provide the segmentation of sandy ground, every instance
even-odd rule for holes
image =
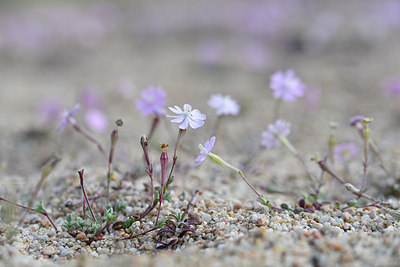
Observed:
[[[47,3],[19,5],[10,3],[3,4],[0,13],[0,33],[4,33],[10,23],[10,17],[21,18],[20,23],[38,22],[43,26],[52,12],[73,12],[77,17],[60,19],[58,29],[41,45],[19,46],[12,42],[0,42],[0,194],[23,204],[40,176],[41,166],[52,153],[58,153],[63,158],[37,197],[50,206],[52,186],[63,187],[63,176],[74,175],[79,168],[89,169],[93,173],[105,173],[107,165],[94,146],[87,142],[70,128],[61,133],[55,131],[57,122],[44,121],[36,111],[43,100],[55,100],[64,108],[72,108],[78,101],[83,88],[93,88],[103,100],[101,107],[111,124],[104,133],[93,133],[108,149],[113,120],[122,117],[125,123],[120,132],[115,161],[122,174],[142,165],[142,154],[139,142],[140,136],[148,133],[152,120],[135,109],[135,100],[148,85],[161,85],[168,94],[167,106],[189,103],[207,115],[205,126],[197,130],[188,130],[184,140],[176,175],[175,192],[200,190],[230,201],[255,201],[255,197],[239,178],[209,161],[197,168],[193,167],[198,143],[202,143],[211,136],[216,118],[214,111],[206,105],[210,95],[217,93],[230,94],[241,106],[240,116],[224,118],[218,132],[215,152],[238,167],[261,143],[261,134],[272,121],[274,102],[269,85],[269,77],[277,70],[293,69],[307,86],[306,96],[294,103],[286,103],[282,106],[281,117],[292,123],[292,132],[289,138],[298,149],[312,172],[319,175],[317,164],[307,161],[316,153],[326,155],[330,121],[337,122],[339,126],[336,132],[338,143],[353,141],[362,151],[362,141],[354,130],[348,126],[348,119],[357,114],[373,117],[372,134],[387,166],[396,178],[398,173],[398,157],[399,97],[386,95],[382,88],[387,81],[399,74],[400,62],[399,27],[385,33],[367,25],[374,25],[373,16],[363,19],[361,10],[368,10],[373,1],[364,2],[358,12],[355,4],[338,3],[335,7],[311,1],[299,6],[288,2],[294,9],[301,10],[277,31],[263,35],[243,33],[237,26],[242,17],[233,15],[241,9],[239,3],[220,2],[213,8],[210,1],[192,6],[175,1],[169,3],[147,4],[142,0],[131,4],[121,1],[113,5],[89,3],[83,6],[69,4],[51,5]],[[284,149],[261,151],[244,170],[251,182],[258,188],[267,187],[290,194],[266,194],[273,203],[296,203],[302,195],[310,192],[310,185],[296,159]],[[368,179],[368,192],[377,197],[397,203],[397,194],[391,187],[399,181],[385,177],[376,160],[372,158]],[[317,14],[340,14],[337,33],[326,43],[312,38],[302,39],[317,23]],[[159,156],[158,141],[174,144],[178,127],[162,120],[150,145],[155,163]],[[326,186],[322,188],[328,201],[338,200],[344,203],[353,197],[340,186],[326,177]],[[79,37],[59,33],[74,28],[73,22],[91,25],[91,19],[102,26],[95,36],[84,35]],[[210,266],[237,258],[235,241],[228,241],[226,250],[209,252],[215,260]],[[362,156],[360,152],[349,165],[348,181],[359,186],[362,170]],[[173,256],[183,265],[189,264],[188,255],[201,258],[204,253],[189,246],[187,254],[183,249]],[[170,252],[150,256],[140,256],[134,261],[157,265],[169,257]],[[249,235],[249,246],[257,248],[260,264],[265,263],[264,250],[254,239],[254,233]],[[254,63],[244,50],[260,45],[263,53],[254,57],[262,60]],[[354,26],[361,21],[366,24],[368,34],[356,32]],[[279,230],[260,240],[281,239]],[[147,180],[142,177],[134,182],[136,191]],[[122,79],[132,84],[121,90],[119,83]],[[84,125],[84,107],[76,119]],[[332,255],[327,257],[329,263],[340,262]],[[338,162],[336,170],[343,174],[344,166]],[[341,235],[344,243],[351,237]],[[313,263],[307,255],[304,262]],[[210,14],[210,19],[204,18],[203,13]],[[228,15],[218,15],[224,9]]]

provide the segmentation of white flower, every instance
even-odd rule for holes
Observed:
[[[203,126],[204,124],[204,120],[206,119],[206,115],[203,114],[197,109],[192,110],[192,106],[188,104],[183,105],[183,110],[179,107],[178,106],[174,106],[174,108],[170,107],[168,108],[177,115],[167,115],[167,117],[171,118],[175,118],[170,122],[179,123],[180,123],[179,128],[183,130],[188,128],[187,127],[189,126],[194,129],[196,129]]]
[[[223,96],[220,94],[215,94],[217,95],[212,95],[208,102],[208,105],[215,109],[218,116],[223,115],[236,115],[238,114],[240,110],[240,106],[237,104],[236,100],[232,99],[229,95]]]

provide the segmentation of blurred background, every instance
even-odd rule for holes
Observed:
[[[272,121],[273,99],[269,84],[270,75],[280,70],[293,69],[307,86],[305,97],[296,102],[283,104],[281,117],[292,123],[291,139],[307,159],[315,152],[326,153],[330,121],[336,121],[339,126],[337,133],[339,142],[353,140],[361,146],[361,139],[346,125],[352,116],[360,114],[376,118],[372,128],[389,164],[395,161],[400,120],[400,2],[395,0],[367,1],[273,0],[226,1],[120,1],[0,1],[0,161],[2,174],[28,176],[39,171],[43,163],[55,150],[70,160],[64,163],[73,170],[85,166],[106,166],[94,146],[69,129],[61,133],[55,131],[63,111],[81,103],[81,108],[76,117],[78,121],[93,133],[108,149],[109,137],[115,119],[123,117],[125,124],[120,131],[120,145],[117,149],[117,160],[129,166],[136,160],[141,160],[141,152],[138,140],[142,134],[148,133],[152,118],[143,116],[135,107],[135,101],[140,95],[140,91],[151,85],[162,86],[167,93],[167,106],[190,103],[208,116],[205,127],[187,133],[184,144],[192,153],[187,154],[188,166],[192,164],[197,153],[193,147],[209,138],[216,118],[207,101],[213,93],[229,94],[237,100],[242,109],[238,117],[226,117],[222,124],[216,147],[217,152],[233,163],[239,163],[260,145],[261,134]],[[160,140],[174,144],[178,126],[161,123],[154,138],[154,148]],[[266,154],[277,162],[291,157],[282,151],[275,154]],[[263,179],[270,178],[270,172],[260,174]],[[88,111],[97,112],[94,122]],[[275,168],[281,169],[289,165],[279,164]]]

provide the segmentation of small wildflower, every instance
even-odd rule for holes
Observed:
[[[262,145],[266,147],[266,148],[270,148],[279,147],[281,143],[281,139],[277,136],[285,137],[286,138],[290,133],[290,128],[291,124],[287,122],[278,119],[274,124],[270,124],[266,132],[265,130],[262,134]]]
[[[213,147],[215,143],[216,137],[214,136],[210,138],[211,139],[206,141],[204,146],[201,144],[199,144],[200,154],[196,159],[196,163],[195,166],[197,166],[201,164],[205,159],[207,155],[211,152]]]
[[[204,120],[206,119],[206,115],[203,114],[197,109],[192,110],[192,106],[188,104],[184,104],[183,111],[180,107],[176,106],[174,108],[170,107],[168,108],[173,112],[177,114],[178,115],[167,115],[167,117],[171,118],[175,118],[170,122],[179,123],[179,127],[180,129],[185,130],[189,126],[194,129],[196,129],[203,126],[204,124]]]
[[[217,95],[212,95],[208,102],[207,101],[208,105],[215,109],[216,109],[216,113],[218,116],[223,115],[234,115],[236,116],[239,112],[241,107],[237,104],[236,100],[232,99],[229,95],[224,96],[220,94],[215,94]]]
[[[288,70],[285,72],[277,72],[271,76],[270,84],[270,88],[274,91],[274,99],[281,99],[284,101],[293,102],[299,97],[304,96],[305,86],[299,78],[295,76],[295,74],[292,70]]]
[[[74,116],[79,109],[80,105],[78,104],[76,104],[74,108],[70,111],[65,111],[62,116],[61,121],[61,123],[57,126],[56,130],[58,131],[62,131],[63,130],[67,127],[69,123],[69,119]]]
[[[149,87],[141,92],[141,98],[136,100],[136,108],[141,111],[144,115],[156,114],[160,114],[163,113],[162,110],[165,105],[166,92],[160,87],[149,86]]]
[[[97,132],[104,132],[108,126],[108,121],[104,113],[101,111],[97,109],[90,109],[86,112],[85,116],[86,122],[89,128],[94,131]]]
[[[360,115],[355,115],[357,116],[354,116],[350,119],[349,124],[351,126],[358,126],[360,122],[361,123],[362,122],[364,117]]]
[[[336,159],[341,161],[342,162],[346,162],[355,157],[358,153],[358,148],[354,143],[350,142],[346,143],[344,143],[336,145],[334,150],[334,154]]]

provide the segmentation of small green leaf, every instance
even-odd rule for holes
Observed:
[[[40,203],[36,205],[37,206],[33,209],[37,212],[40,213],[44,213],[45,211],[44,206],[42,201],[40,201]]]

